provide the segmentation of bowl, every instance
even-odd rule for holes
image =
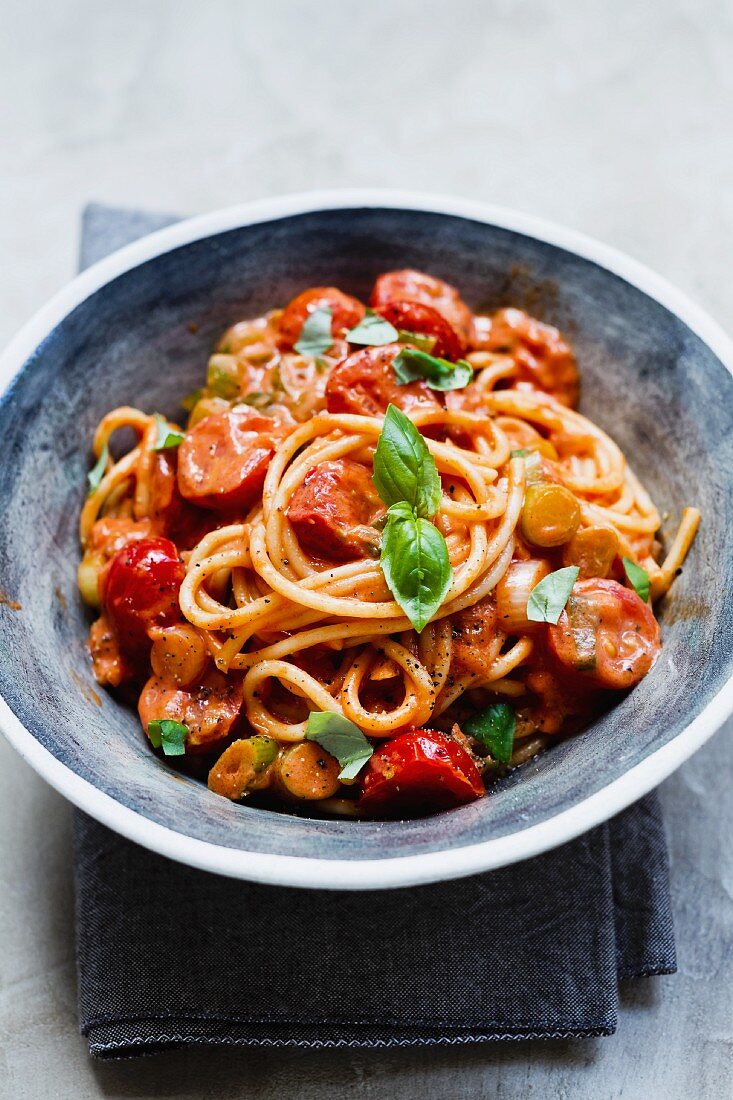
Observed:
[[[733,709],[733,595],[728,510],[733,488],[733,347],[718,326],[676,290],[644,267],[605,246],[540,220],[464,201],[384,192],[341,192],[296,196],[242,206],[175,224],[119,251],[74,280],[25,327],[0,360],[0,436],[3,441],[0,494],[3,519],[0,537],[0,726],[11,743],[46,780],[83,810],[119,833],[168,857],[220,874],[290,886],[361,889],[403,886],[473,874],[526,858],[566,841],[608,818],[653,788],[711,736]],[[672,528],[684,504],[700,506],[704,518],[687,563],[660,608],[665,649],[649,677],[588,729],[521,767],[483,800],[430,818],[384,823],[309,819],[231,803],[174,771],[150,752],[134,711],[94,685],[85,646],[89,619],[76,590],[77,521],[85,490],[92,432],[104,411],[126,403],[176,416],[181,396],[198,386],[213,341],[231,322],[280,304],[308,285],[333,284],[364,298],[378,272],[408,266],[426,270],[454,283],[474,309],[522,305],[566,331],[576,347],[583,383],[582,410],[617,439]]]

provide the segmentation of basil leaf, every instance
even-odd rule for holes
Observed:
[[[393,325],[368,308],[365,315],[359,323],[346,334],[346,339],[351,343],[372,346],[382,346],[396,341],[398,337],[398,331]]]
[[[318,357],[324,353],[333,345],[334,341],[332,334],[332,311],[330,307],[321,307],[311,312],[307,317],[302,327],[299,339],[293,349],[302,355]]]
[[[463,388],[469,384],[473,377],[473,369],[467,361],[461,359],[454,363],[438,358],[415,348],[405,347],[396,357],[392,364],[398,383],[402,385],[419,379],[424,380],[429,388],[440,391],[449,391]]]
[[[109,451],[107,443],[105,443],[97,461],[92,469],[87,476],[89,487],[88,495],[90,496],[97,490],[106,471],[106,468],[109,457]]]
[[[400,329],[398,332],[398,342],[402,344],[409,344],[424,352],[431,353],[437,341],[437,337],[421,333],[416,333],[408,330]]]
[[[428,519],[416,516],[408,503],[404,501],[390,506],[388,522],[383,534],[380,563],[386,582],[396,601],[407,616],[418,633],[422,631],[442,603],[450,587],[453,575],[446,541],[443,535]]]
[[[306,738],[319,744],[328,753],[337,759],[341,768],[339,779],[354,779],[363,766],[373,754],[373,747],[356,725],[342,715],[330,712],[311,712],[308,717]]]
[[[532,621],[556,624],[568,600],[579,573],[579,568],[575,566],[569,566],[552,572],[537,584],[531,593],[527,605],[527,618]]]
[[[182,443],[185,438],[183,434],[171,428],[167,421],[160,414],[155,414],[157,426],[157,434],[156,441],[152,449],[155,451],[159,451],[177,448]]]
[[[507,703],[493,704],[471,716],[462,726],[463,731],[476,739],[490,754],[492,758],[502,763],[509,763],[512,753],[516,724],[516,716],[513,708]]]
[[[526,448],[518,448],[510,451],[510,458],[519,457],[526,458],[531,452]]]
[[[185,744],[189,731],[186,725],[176,721],[164,719],[151,721],[148,725],[148,736],[154,748],[162,747],[165,756],[177,756],[185,754]]]
[[[386,413],[374,457],[373,479],[382,500],[388,508],[405,500],[420,517],[431,518],[438,510],[441,499],[441,484],[435,463],[423,438],[407,416],[391,403]]]
[[[630,583],[637,594],[644,602],[648,602],[650,593],[650,580],[649,575],[646,570],[638,565],[629,558],[624,556],[622,561],[626,575]]]
[[[200,388],[185,396],[181,401],[181,405],[188,413],[192,412],[195,406],[204,395],[204,390]]]

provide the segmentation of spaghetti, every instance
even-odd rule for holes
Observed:
[[[231,327],[209,362],[206,387],[191,398],[187,428],[124,406],[104,416],[92,442],[97,463],[80,521],[84,557],[78,573],[82,595],[102,613],[89,632],[94,672],[100,684],[139,692],[138,709],[152,746],[191,768],[208,770],[211,790],[235,799],[249,796],[271,805],[313,804],[327,812],[368,815],[421,813],[468,801],[484,793],[485,784],[590,721],[615,690],[628,690],[650,670],[659,650],[658,626],[647,601],[664,595],[684,561],[700,520],[695,508],[685,509],[677,536],[660,565],[659,513],[613,440],[574,409],[579,381],[572,351],[558,331],[515,309],[475,318],[452,287],[420,272],[381,275],[372,296],[373,311],[332,287],[302,293],[284,310]],[[109,457],[110,440],[122,427],[133,431],[137,443],[117,461]]]

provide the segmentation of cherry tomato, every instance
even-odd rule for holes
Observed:
[[[178,486],[183,497],[200,507],[217,511],[248,510],[262,490],[268,466],[278,443],[287,430],[272,418],[263,416],[247,407],[238,406],[233,409],[209,416],[199,422],[189,431],[178,449]]]
[[[242,678],[232,674],[226,676],[211,668],[195,687],[182,688],[153,676],[145,684],[138,702],[138,709],[143,729],[147,732],[150,721],[169,720],[183,723],[189,730],[186,740],[186,754],[206,753],[220,746],[236,732],[243,708]]]
[[[378,277],[373,288],[370,303],[377,312],[382,313],[382,307],[391,302],[411,302],[424,304],[438,311],[450,325],[458,339],[464,347],[471,343],[473,336],[473,315],[454,287],[439,278],[411,269],[406,269],[386,273]]]
[[[510,355],[517,364],[519,381],[550,394],[567,407],[576,407],[579,395],[579,378],[574,354],[558,329],[537,320],[521,310],[507,307],[496,312],[487,324],[484,318],[476,345],[480,349]]]
[[[434,337],[435,343],[431,351],[434,356],[451,360],[457,360],[465,353],[466,347],[449,323],[435,307],[420,302],[402,301],[389,301],[380,307],[379,314],[398,329]]]
[[[314,556],[328,560],[345,561],[379,555],[379,533],[371,524],[386,512],[368,469],[360,463],[344,459],[323,463],[312,468],[293,494],[288,510],[288,518],[302,546]]]
[[[592,578],[577,582],[557,625],[548,625],[547,637],[550,653],[562,669],[572,671],[584,680],[602,688],[620,690],[631,688],[649,672],[660,651],[659,627],[650,606],[642,601],[636,593],[613,580]]]
[[[325,388],[328,412],[376,416],[384,415],[390,402],[404,411],[416,408],[435,409],[440,407],[434,395],[424,382],[417,381],[402,385],[398,384],[391,364],[402,348],[398,343],[379,347],[370,347],[354,353],[340,362],[331,371]]]
[[[432,812],[472,801],[484,795],[485,791],[480,775],[471,757],[457,742],[440,732],[421,729],[404,733],[380,746],[366,765],[359,807],[370,816],[395,816]]]
[[[167,539],[155,537],[129,542],[116,554],[109,567],[103,593],[103,603],[123,651],[136,657],[150,648],[148,631],[155,627],[169,625],[180,620],[179,591],[185,572],[175,545]]]
[[[331,332],[335,338],[342,338],[346,331],[356,326],[365,314],[365,307],[361,302],[334,287],[314,287],[304,291],[290,301],[279,320],[278,346],[283,350],[291,350],[300,338],[303,325],[309,314],[320,308],[330,308],[332,312]]]

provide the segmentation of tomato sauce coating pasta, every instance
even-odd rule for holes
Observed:
[[[99,683],[137,697],[140,720],[154,750],[207,779],[214,793],[263,805],[355,816],[404,816],[440,810],[480,798],[495,780],[560,739],[583,729],[616,694],[632,688],[651,670],[662,644],[651,603],[666,594],[694,539],[700,513],[688,507],[665,558],[661,556],[659,513],[612,438],[576,410],[580,381],[572,348],[557,329],[515,308],[475,316],[454,288],[436,277],[406,269],[379,276],[367,306],[333,286],[305,289],[284,309],[231,326],[209,360],[205,386],[189,399],[186,427],[126,406],[106,414],[93,437],[95,465],[81,519],[80,590],[99,616],[89,631],[93,671]],[[109,456],[109,441],[122,428],[133,430],[136,445],[116,460]],[[422,619],[424,600],[434,573],[442,586]],[[391,552],[392,534],[413,539]]]

